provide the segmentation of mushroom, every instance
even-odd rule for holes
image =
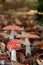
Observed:
[[[21,39],[20,42],[21,40],[21,45],[22,43],[25,47],[26,45],[26,57],[27,55],[27,54],[31,54],[31,50],[30,46],[31,44],[29,39],[27,38],[24,39],[26,40]]]
[[[10,37],[10,39],[14,39],[14,34],[15,36],[14,31],[14,30],[18,31],[19,29],[20,31],[24,30],[24,29],[18,26],[14,25],[11,25],[4,27],[3,30],[11,30]]]
[[[30,45],[31,44],[28,38],[34,38],[32,39],[36,38],[35,39],[40,37],[38,36],[33,34],[27,33],[19,35],[17,35],[16,38],[25,38],[25,42],[22,43],[25,45],[26,45],[26,56],[28,53],[31,54]],[[22,41],[21,40],[21,42],[22,42]]]
[[[20,42],[16,39],[12,39],[14,40],[10,40],[7,44],[7,47],[11,53],[11,61],[13,61],[17,62],[16,51],[16,50],[20,48],[21,46]]]

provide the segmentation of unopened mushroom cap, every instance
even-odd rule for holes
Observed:
[[[16,39],[12,39],[14,40],[10,40],[7,44],[7,48],[10,49],[19,49],[21,46],[20,41]]]

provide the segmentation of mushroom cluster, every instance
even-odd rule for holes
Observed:
[[[42,65],[43,61],[42,57],[43,55],[43,27],[35,24],[38,23],[34,21],[34,18],[37,13],[37,11],[33,10],[28,11],[30,12],[24,12],[26,11],[20,12],[16,12],[12,11],[14,12],[10,11],[8,13],[4,14],[0,14],[0,64],[4,64],[2,65],[6,64],[11,65],[33,65],[34,62],[35,64],[34,65],[36,64],[37,65],[37,63],[40,65]],[[42,53],[41,51],[42,49]],[[41,59],[41,63],[40,61]],[[10,3],[10,0],[9,1]]]

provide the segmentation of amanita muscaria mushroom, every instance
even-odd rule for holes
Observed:
[[[20,40],[14,39],[12,40],[11,40],[7,43],[7,47],[8,49],[11,53],[11,61],[17,61],[16,52],[17,49],[21,48],[21,45],[19,41]]]
[[[31,44],[29,39],[27,38],[31,38],[34,39],[39,38],[39,36],[29,33],[23,33],[25,34],[17,35],[16,38],[23,38],[21,39],[25,38],[25,42],[24,40],[23,44],[26,45],[26,56],[28,53],[31,54],[30,45]],[[21,42],[22,42],[22,41],[21,40]]]
[[[14,39],[15,32],[14,31],[14,30],[19,31],[25,30],[24,29],[18,26],[14,25],[10,25],[5,27],[4,26],[3,30],[11,30],[10,39]]]

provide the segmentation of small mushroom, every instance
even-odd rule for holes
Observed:
[[[18,31],[19,29],[20,31],[24,30],[24,29],[18,26],[14,25],[10,25],[5,27],[4,26],[3,30],[11,30],[10,39],[14,39],[14,34],[15,36],[14,31],[14,30]]]
[[[24,44],[26,45],[26,56],[29,52],[31,55],[30,44],[31,44],[29,40],[27,39],[30,38],[36,38],[34,39],[39,38],[39,36],[28,33],[23,33],[25,34],[17,35],[16,38],[25,38]]]
[[[16,51],[16,50],[20,48],[21,46],[20,42],[16,39],[12,39],[14,40],[10,40],[7,44],[7,47],[11,53],[11,61],[13,61],[17,62]]]

